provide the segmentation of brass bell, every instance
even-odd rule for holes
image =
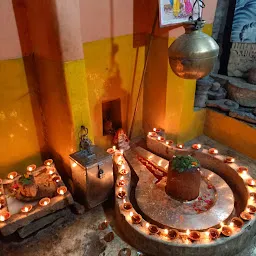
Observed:
[[[209,36],[201,31],[206,21],[201,20],[197,20],[184,23],[185,33],[176,39],[171,45],[168,50],[169,60],[170,65],[174,73],[178,76],[185,79],[198,79],[208,75],[211,71],[217,58],[219,51],[219,47],[213,38]]]

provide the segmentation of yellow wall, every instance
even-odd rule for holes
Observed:
[[[143,67],[144,63],[144,47],[138,48],[139,49],[133,48],[133,35],[114,37],[113,41],[109,38],[88,43],[84,43],[84,56],[86,77],[89,96],[90,112],[93,125],[94,138],[95,144],[106,148],[112,144],[110,136],[103,136],[102,111],[102,102],[114,100],[120,98],[121,100],[121,110],[122,124],[126,131],[130,127],[132,114],[135,106],[135,98],[137,95]],[[137,113],[133,136],[136,136],[142,133],[142,105],[140,101],[140,106]]]
[[[227,116],[221,113],[207,109],[206,116],[204,131],[205,135],[206,135],[226,145],[231,147],[236,150],[256,160],[256,129],[243,122]]]
[[[32,163],[38,164],[41,163],[40,147],[39,145],[38,136],[32,109],[32,102],[37,96],[37,92],[33,91],[33,89],[29,89],[26,72],[23,60],[21,57],[20,59],[6,60],[0,60],[0,84],[1,88],[0,115],[0,139],[1,143],[0,152],[0,176],[3,177],[9,172],[13,170],[21,172],[25,171],[26,166]]]

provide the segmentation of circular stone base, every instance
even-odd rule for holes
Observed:
[[[181,230],[191,229],[192,230],[203,230],[217,225],[227,219],[231,214],[234,208],[234,197],[231,189],[222,178],[213,172],[205,169],[201,169],[201,181],[199,197],[193,201],[183,202],[176,200],[167,195],[165,191],[166,181],[166,176],[160,182],[156,183],[154,181],[154,176],[149,172],[143,173],[143,177],[141,177],[136,190],[136,199],[139,207],[146,216],[160,224]]]

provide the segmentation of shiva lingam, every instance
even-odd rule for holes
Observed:
[[[172,197],[179,200],[190,201],[195,199],[199,196],[201,176],[200,173],[200,165],[198,160],[191,156],[174,156],[172,161],[169,167],[168,174],[167,178],[166,193]]]

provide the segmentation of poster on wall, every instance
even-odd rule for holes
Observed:
[[[235,10],[232,27],[231,40],[232,42],[251,43],[256,43],[256,0],[237,0]]]
[[[200,9],[196,3],[193,11],[193,5],[196,0],[159,0],[160,23],[160,27],[162,27],[176,24],[185,22],[189,20],[189,18],[193,13],[193,18],[195,21],[198,17],[198,13]]]

